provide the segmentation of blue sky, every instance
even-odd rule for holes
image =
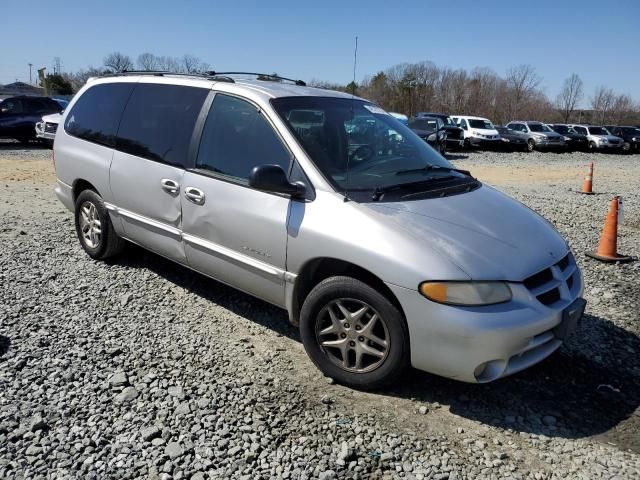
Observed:
[[[120,51],[134,58],[145,50],[159,55],[180,56],[187,53],[197,56],[219,70],[240,70],[275,72],[292,77],[346,83],[351,80],[354,36],[359,36],[358,79],[398,63],[430,60],[438,65],[456,68],[490,67],[501,75],[512,65],[531,63],[543,78],[542,87],[551,98],[555,98],[565,78],[575,71],[583,78],[587,98],[599,84],[640,99],[640,0],[529,1],[483,2],[462,0],[414,1],[276,1],[136,1],[132,0],[76,1],[2,0],[0,36],[0,83],[28,79],[28,63],[51,68],[54,56],[61,57],[64,70],[74,70],[90,65],[99,66],[107,52]]]

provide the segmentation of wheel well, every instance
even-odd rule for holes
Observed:
[[[91,183],[83,179],[79,179],[73,182],[73,198],[74,202],[75,202],[80,193],[85,190],[92,190],[99,194],[97,190]]]
[[[291,322],[296,325],[299,323],[299,316],[302,305],[309,292],[319,283],[327,278],[335,276],[348,276],[360,280],[375,289],[389,299],[404,316],[403,310],[398,300],[390,289],[379,277],[365,269],[349,262],[332,258],[320,258],[310,261],[304,265],[297,277],[294,287]]]

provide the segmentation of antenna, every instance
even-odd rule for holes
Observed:
[[[356,83],[355,85],[356,74],[357,60],[358,40],[358,36],[356,36],[355,39],[354,61],[353,70],[352,91],[352,96],[355,95],[355,89]]]
[[[356,83],[355,85],[356,73],[357,61],[358,39],[357,35],[355,38],[354,60],[353,69],[352,92],[351,105],[351,119],[353,119],[353,115],[355,95],[355,91]],[[349,173],[350,155],[348,149],[347,150],[346,177],[344,197],[345,202],[349,201],[348,194],[348,190],[350,182],[350,178]]]

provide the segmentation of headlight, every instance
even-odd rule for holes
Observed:
[[[430,134],[427,138],[428,141],[434,141],[436,138],[436,134],[434,133],[432,134]]]
[[[604,143],[608,143],[608,140],[604,138],[603,138],[599,140],[601,141],[599,142]]]
[[[567,142],[571,140],[571,138],[566,136],[563,137],[564,141],[568,141]]]
[[[429,299],[435,302],[451,305],[470,306],[489,305],[506,302],[512,298],[511,290],[507,284],[503,282],[491,281],[485,282],[423,282],[419,287],[420,293]]]
[[[636,137],[632,137],[632,141],[640,141],[640,138]]]

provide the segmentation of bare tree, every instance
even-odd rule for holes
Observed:
[[[123,54],[119,52],[113,52],[105,57],[103,63],[106,68],[112,72],[122,72],[133,69],[133,63],[128,55]]]
[[[629,95],[621,94],[616,96],[613,102],[611,109],[611,121],[613,124],[620,125],[630,120],[634,117],[633,112],[634,108],[632,99]]]
[[[602,124],[606,123],[607,116],[613,105],[615,97],[613,90],[604,86],[598,86],[595,90],[592,98],[591,99],[591,107],[596,115],[596,121]]]
[[[568,123],[571,116],[583,96],[583,83],[579,76],[575,73],[571,73],[573,74],[565,80],[561,91],[557,98],[557,105],[562,115],[564,123]]]
[[[99,76],[104,74],[106,72],[104,70],[96,68],[90,66],[84,70],[80,70],[74,73],[68,74],[64,74],[70,82],[72,86],[73,90],[77,92],[86,82],[89,78]]]
[[[139,55],[137,59],[137,65],[140,70],[149,71],[153,71],[158,69],[156,56],[151,53],[146,52]]]
[[[506,82],[511,94],[511,100],[510,104],[511,110],[511,115],[514,119],[519,114],[519,110],[523,100],[537,89],[542,79],[535,71],[535,69],[532,65],[522,64],[509,69],[507,73]]]
[[[182,70],[186,73],[193,73],[205,71],[209,69],[209,65],[203,62],[197,57],[191,55],[185,54],[182,59],[181,66]]]
[[[155,58],[159,69],[165,71],[177,72],[181,71],[180,62],[174,57],[160,56]]]

